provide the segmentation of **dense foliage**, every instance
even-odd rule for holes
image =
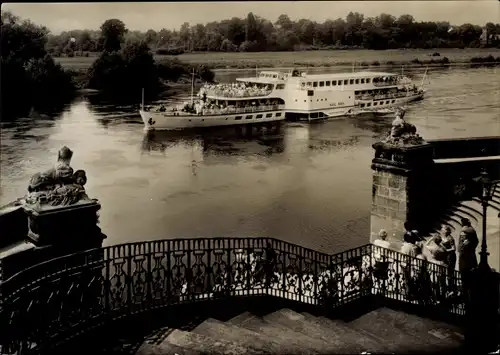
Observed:
[[[39,110],[51,109],[55,104],[59,104],[70,98],[74,87],[70,75],[63,70],[60,65],[55,63],[53,59],[46,51],[47,36],[48,30],[44,27],[36,25],[27,20],[23,21],[9,12],[2,12],[1,21],[1,66],[2,118],[28,113],[33,107]]]
[[[114,48],[116,49],[117,37],[122,36],[125,43],[143,41],[159,54],[180,54],[186,51],[282,51],[335,48],[356,48],[379,49],[410,48],[451,48],[500,46],[500,24],[487,23],[484,29],[472,24],[453,26],[446,22],[418,22],[410,15],[403,15],[398,18],[386,13],[373,18],[365,18],[362,14],[350,12],[345,19],[328,20],[320,23],[305,19],[293,21],[286,15],[281,15],[274,23],[249,13],[245,19],[234,18],[212,23],[191,25],[185,22],[178,31],[163,29],[156,31],[151,29],[146,32],[134,31],[123,31],[124,27],[120,20],[108,20],[100,29],[104,32],[121,34],[113,37]],[[99,31],[78,30],[62,33],[49,39],[48,50],[54,53],[68,53],[73,56],[73,51],[96,51],[109,50],[109,44],[104,42]],[[69,42],[69,38],[76,38],[74,43]]]
[[[190,76],[193,70],[196,77],[206,81],[212,81],[214,77],[213,72],[203,66],[193,68],[177,60],[164,60],[159,63],[155,62],[153,55],[147,43],[139,40],[125,40],[125,35],[128,31],[124,24],[119,20],[113,19],[105,21],[101,28],[100,43],[103,43],[104,50],[88,70],[88,87],[110,93],[124,95],[134,95],[139,98],[138,94],[143,87],[148,96],[158,93],[161,87],[162,82],[169,81],[175,82],[184,77]]]

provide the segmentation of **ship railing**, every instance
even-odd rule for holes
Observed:
[[[276,111],[284,109],[284,105],[265,105],[263,106],[252,106],[239,108],[233,107],[229,107],[222,109],[203,109],[200,115],[210,115],[244,113],[260,112],[265,111]]]
[[[379,95],[372,96],[370,95],[359,95],[355,96],[356,101],[357,100],[374,100],[383,99],[381,100],[390,99],[395,99],[409,96],[413,93],[417,92],[413,90],[409,90],[409,91],[402,92],[397,94]]]
[[[207,96],[218,97],[229,98],[233,98],[256,97],[260,97],[267,96],[271,94],[272,90],[252,90],[236,91],[216,89],[203,89]]]

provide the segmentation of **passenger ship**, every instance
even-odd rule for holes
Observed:
[[[142,108],[140,112],[146,129],[171,129],[196,127],[221,126],[280,121],[286,118],[293,120],[305,120],[309,121],[337,117],[343,117],[358,113],[371,112],[390,112],[394,108],[416,100],[422,99],[424,94],[423,83],[418,87],[406,76],[384,72],[357,72],[342,74],[310,74],[294,70],[288,73],[269,71],[264,71],[252,78],[237,78],[236,83],[224,84],[209,84],[202,87],[195,102],[192,92],[191,104],[187,103],[182,108],[175,108],[169,111],[161,107],[155,111]]]
[[[194,78],[192,85],[191,102],[186,102],[182,107],[175,107],[168,110],[163,106],[157,108],[153,111],[142,104],[140,114],[145,126],[145,130],[169,130],[191,128],[238,125],[254,123],[269,123],[285,120],[283,93],[284,89],[283,79],[275,77],[264,77],[260,76],[256,78],[239,78],[236,83],[224,84],[208,84],[202,87],[195,98],[193,94]]]
[[[294,72],[287,81],[287,85],[291,87],[287,92],[288,96],[284,97],[287,118],[310,121],[318,119],[347,116],[353,113],[374,112],[380,111],[385,112],[391,112],[388,109],[403,105],[409,102],[422,99],[424,94],[423,83],[418,88],[407,76],[383,72],[370,72],[366,71],[341,74],[318,74],[312,75]]]

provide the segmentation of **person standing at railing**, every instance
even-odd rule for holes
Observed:
[[[387,279],[387,272],[389,263],[385,254],[385,249],[390,249],[390,242],[386,240],[388,235],[387,231],[385,229],[381,229],[378,234],[378,237],[373,241],[373,245],[377,247],[382,248],[375,251],[374,255],[375,261],[374,275],[379,279]]]
[[[455,292],[454,271],[455,273],[456,262],[457,258],[456,253],[456,246],[454,238],[450,227],[446,225],[442,225],[441,230],[442,244],[446,251],[446,256],[445,261],[447,268],[447,277],[448,295]]]
[[[409,224],[405,223],[405,227],[406,231],[403,237],[403,244],[400,251],[402,254],[406,255],[402,263],[404,279],[406,284],[406,290],[408,299],[412,300],[416,299],[416,291],[417,285],[418,271],[416,267],[414,258],[416,258],[420,253],[420,249],[415,243],[415,238],[412,232],[408,230],[408,225]]]
[[[277,255],[274,249],[272,248],[271,243],[268,242],[265,249],[264,250],[264,269],[266,278],[265,283],[266,281],[266,285],[268,288],[271,284],[274,278],[274,273],[277,262]]]
[[[459,239],[459,247],[458,245],[459,252],[458,263],[460,274],[461,272],[463,286],[467,288],[469,286],[470,276],[469,277],[470,271],[478,266],[476,255],[476,249],[479,243],[476,231],[471,225],[469,218],[462,218],[461,220],[462,228]]]

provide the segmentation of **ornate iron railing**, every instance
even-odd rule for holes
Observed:
[[[441,305],[440,291],[449,283],[453,290],[460,292],[459,276],[455,271],[449,276],[445,268],[389,250],[379,248],[370,244],[333,255],[329,255],[271,238],[210,238],[151,241],[111,246],[82,252],[57,258],[26,269],[0,284],[1,305],[0,316],[2,354],[35,354],[112,320],[147,311],[178,304],[236,296],[269,295],[332,309],[373,293],[405,302]],[[462,300],[458,299],[446,308],[450,313],[463,314]]]

